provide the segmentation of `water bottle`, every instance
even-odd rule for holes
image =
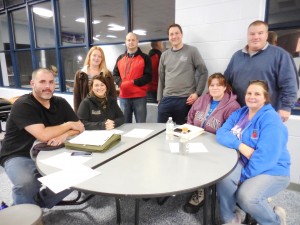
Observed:
[[[179,142],[180,140],[179,150],[181,154],[185,154],[187,151],[187,143],[189,139],[188,129],[187,127],[183,127],[181,133],[180,132],[180,137]]]
[[[166,125],[166,134],[168,135],[173,134],[174,128],[174,123],[172,119],[172,117],[169,117],[167,122]]]
[[[0,210],[2,210],[8,207],[5,202],[2,201],[0,208]]]

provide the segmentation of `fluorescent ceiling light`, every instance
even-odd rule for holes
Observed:
[[[133,30],[133,34],[134,33],[138,35],[143,35],[144,36],[148,33],[144,30],[140,29],[135,29],[137,30]]]
[[[76,22],[85,23],[85,19],[83,18],[78,18],[75,20]]]
[[[76,22],[85,23],[85,18],[81,17],[82,18],[78,18],[75,20]],[[92,24],[98,24],[102,22],[99,20],[94,20],[93,19]]]
[[[113,35],[106,35],[107,38],[117,38],[117,36]]]
[[[115,31],[121,31],[126,29],[124,28],[126,27],[115,24],[108,24],[109,27],[108,30]]]
[[[100,39],[96,37],[93,37],[93,40],[96,41],[100,41]]]
[[[98,24],[102,22],[99,20],[94,20],[93,19],[92,24]]]
[[[33,12],[38,15],[44,18],[48,18],[53,17],[53,12],[50,10],[43,8],[37,7],[33,7]]]

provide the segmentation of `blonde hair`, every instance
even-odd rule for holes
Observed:
[[[100,51],[101,55],[101,62],[99,66],[99,70],[105,74],[105,75],[109,73],[109,70],[107,68],[106,61],[105,57],[104,52],[101,47],[97,46],[93,46],[88,52],[86,57],[85,59],[84,66],[90,66],[90,59],[92,52],[96,50]]]

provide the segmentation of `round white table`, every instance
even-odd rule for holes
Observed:
[[[158,135],[154,135],[150,138],[135,145],[131,146],[129,150],[122,150],[124,154],[112,154],[115,149],[110,150],[104,153],[93,154],[92,159],[92,163],[87,164],[96,170],[100,170],[101,174],[77,185],[72,188],[94,194],[108,195],[116,197],[125,196],[135,197],[136,199],[143,198],[161,197],[174,195],[191,192],[201,188],[205,188],[205,198],[210,198],[210,188],[234,169],[238,160],[238,155],[236,151],[225,147],[217,143],[214,135],[209,133],[205,133],[189,141],[188,144],[198,144],[200,149],[207,151],[196,153],[191,153],[173,152],[172,149],[179,144],[179,137],[174,137],[170,138],[166,134],[157,132]],[[42,174],[48,174],[54,170],[39,163],[39,159],[43,159],[52,155],[48,152],[41,152],[37,159],[37,165]],[[204,224],[207,223],[208,206],[205,200],[204,211]],[[135,224],[138,224],[138,202],[137,200]],[[150,126],[146,124],[133,124],[138,128]],[[163,124],[151,124],[154,130],[156,126],[162,128]],[[120,222],[119,207],[117,200],[118,223]],[[122,145],[122,140],[116,148],[117,150]],[[94,165],[98,165],[97,169]],[[214,218],[214,210],[212,216]]]

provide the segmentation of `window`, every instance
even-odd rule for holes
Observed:
[[[109,0],[111,1],[103,0],[92,0],[92,6],[91,4],[92,14],[92,23],[93,33],[92,38],[94,43],[117,43],[124,42],[125,38],[125,25],[124,6],[123,1],[119,0]]]
[[[86,54],[86,49],[84,48],[66,48],[61,50],[61,56],[63,64],[63,73],[65,78],[66,86],[66,91],[71,92],[73,92],[74,77],[77,70],[81,69],[83,66]]]
[[[169,25],[175,22],[175,0],[163,0],[165,1],[157,0],[133,0],[133,32],[139,36],[140,41],[144,40],[161,39],[167,39],[168,37],[167,33],[167,29]]]
[[[61,45],[67,46],[65,45],[84,44],[85,42],[85,20],[84,5],[83,0],[65,0],[63,1],[59,1],[60,12],[61,30]]]
[[[35,27],[36,43],[37,47],[54,47],[55,45],[55,38],[54,33],[53,18],[54,14],[51,7],[51,3],[49,2],[45,2],[47,3],[37,4],[32,7],[34,22]]]
[[[295,63],[298,74],[300,77],[300,0],[269,0],[268,3],[267,14],[266,18],[269,25],[269,30],[275,31],[278,35],[277,40],[277,45],[283,48],[290,53]],[[300,109],[296,110],[292,110],[292,114],[300,115]],[[300,96],[300,89],[298,92],[298,99]]]
[[[5,43],[9,43],[8,28],[7,24],[8,24],[7,22],[7,18],[6,14],[1,14],[0,17],[0,51],[4,50],[4,45]]]
[[[21,47],[25,47],[30,48],[30,44],[28,24],[28,21],[25,8],[23,9],[17,10],[12,12],[13,20],[13,24],[14,32],[16,43],[16,48]]]
[[[268,20],[268,24],[269,24],[271,28],[279,28],[279,27],[283,28],[287,26],[295,26],[300,25],[300,0],[269,0],[268,5],[268,17],[267,15]]]
[[[24,3],[25,0],[4,0],[6,8],[7,7],[9,7],[17,5]]]
[[[105,0],[0,0],[0,59],[1,67],[0,76],[3,86],[19,88],[30,88],[31,72],[38,67],[48,67],[52,65],[58,69],[57,90],[64,92],[72,92],[75,72],[82,68],[88,49],[95,45],[101,45],[104,51],[108,68],[112,71],[115,65],[117,57],[124,52],[126,48],[124,44],[126,35],[129,31],[134,30],[139,37],[141,50],[148,54],[150,40],[168,40],[166,31],[168,26],[175,21],[175,0]],[[142,35],[135,30],[140,29],[145,30],[147,35]]]
[[[24,51],[16,52],[16,57],[18,70],[20,75],[20,83],[21,87],[28,88],[30,88],[30,82],[33,69],[32,66],[32,62],[31,53],[28,49],[27,51]]]
[[[9,52],[1,52],[0,55],[1,62],[6,62],[1,64],[1,69],[3,81],[3,85],[6,87],[15,87],[14,76],[13,69],[12,65],[11,56]]]

